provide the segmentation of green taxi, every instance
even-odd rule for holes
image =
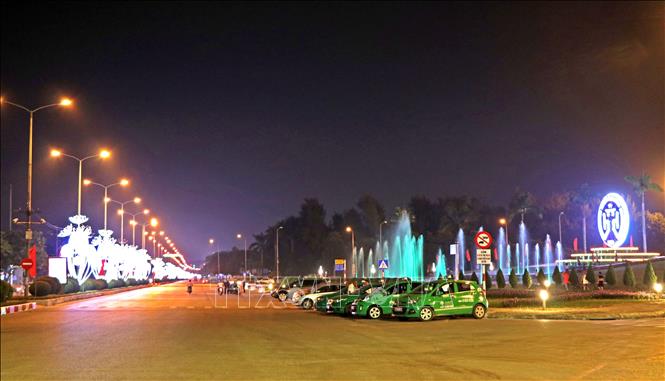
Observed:
[[[325,313],[332,313],[346,315],[351,315],[351,304],[358,298],[370,294],[373,288],[382,286],[379,284],[372,285],[371,283],[360,287],[347,287],[346,294],[338,294],[327,297]]]
[[[386,286],[373,289],[371,293],[355,300],[351,305],[350,311],[353,316],[367,317],[373,319],[377,319],[384,315],[390,315],[392,310],[392,306],[400,295],[412,292],[412,290],[420,286],[422,282],[412,282],[408,279],[402,279],[391,282],[386,282]]]
[[[398,298],[392,308],[392,315],[401,319],[418,318],[423,321],[428,321],[438,316],[470,315],[477,319],[485,318],[489,306],[485,291],[474,281],[466,281],[440,280],[438,281],[425,283],[408,294],[403,295]]]

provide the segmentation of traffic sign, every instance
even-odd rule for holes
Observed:
[[[478,249],[476,252],[477,263],[481,265],[490,265],[491,263],[491,249]]]
[[[474,241],[478,249],[488,249],[490,248],[493,241],[493,239],[489,232],[483,231],[479,231],[475,236]]]
[[[346,260],[344,259],[335,259],[335,270],[333,271],[340,272],[345,271],[346,269]]]
[[[32,259],[30,258],[25,258],[21,260],[20,264],[23,269],[26,270],[26,271],[31,269],[34,265],[34,263]]]
[[[388,259],[379,259],[378,262],[378,269],[381,270],[387,270],[389,267],[389,263]]]

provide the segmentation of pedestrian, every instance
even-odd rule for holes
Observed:
[[[598,277],[598,289],[603,290],[604,288],[604,275],[603,277],[602,272],[599,272]]]
[[[193,284],[191,279],[190,279],[187,284],[187,290],[188,294],[190,294],[191,295],[193,287]]]
[[[569,282],[570,274],[568,269],[566,269],[563,274],[563,284],[565,289],[568,290],[568,286]]]
[[[586,276],[586,271],[582,271],[581,278],[582,276],[582,280],[583,290],[586,291],[587,287],[587,286],[589,283]]]

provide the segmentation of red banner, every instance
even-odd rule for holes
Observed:
[[[466,257],[467,261],[469,261],[470,263],[471,259],[471,258],[469,250],[466,250]]]
[[[37,273],[36,269],[37,265],[36,254],[36,246],[34,245],[30,248],[28,257],[33,261],[33,265],[31,269],[28,272],[31,277],[36,277]]]
[[[574,252],[578,252],[578,238],[575,238],[573,242],[573,248]]]

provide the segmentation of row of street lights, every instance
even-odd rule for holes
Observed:
[[[124,178],[117,182],[105,185],[83,178],[83,163],[94,158],[107,159],[111,157],[111,152],[105,149],[100,150],[97,154],[81,157],[70,154],[58,149],[52,149],[50,155],[54,158],[64,157],[72,159],[78,162],[78,180],[77,215],[81,214],[82,185],[94,185],[104,189],[104,230],[108,229],[108,204],[112,202],[121,206],[118,212],[121,220],[120,235],[120,242],[124,244],[124,214],[126,213],[132,216],[130,223],[132,227],[132,244],[136,245],[135,229],[137,224],[142,226],[142,248],[145,249],[145,239],[149,234],[146,230],[147,225],[155,229],[159,223],[155,216],[147,220],[150,210],[146,209],[136,213],[127,213],[124,206],[131,203],[139,205],[142,200],[138,197],[125,201],[112,200],[109,196],[109,189],[116,186],[127,187],[130,181]],[[74,105],[70,98],[62,98],[58,103],[48,104],[32,109],[13,102],[7,101],[3,96],[0,100],[1,105],[7,104],[26,111],[29,115],[28,169],[27,182],[27,205],[26,209],[27,221],[18,223],[26,225],[26,252],[30,250],[32,238],[32,217],[33,213],[32,202],[32,188],[33,178],[32,174],[33,150],[33,126],[34,114],[41,110],[54,107],[61,107],[68,108]],[[171,239],[166,235],[165,240],[165,246],[157,242],[159,236],[164,236],[165,232],[160,230],[159,235],[153,230],[148,238],[153,242],[153,254],[155,258],[159,255],[156,249],[160,248],[160,253],[166,253],[170,250],[179,255],[179,251]],[[143,215],[147,219],[142,223],[138,222],[136,217]]]

